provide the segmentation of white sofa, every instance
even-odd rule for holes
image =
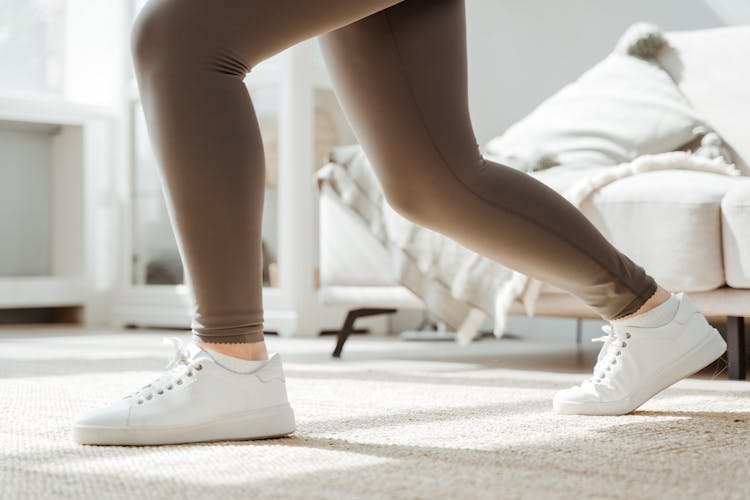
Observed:
[[[617,180],[598,191],[582,205],[581,210],[616,246],[640,264],[666,288],[687,292],[709,319],[720,317],[727,319],[729,378],[745,378],[746,367],[744,317],[750,315],[750,134],[747,123],[750,111],[750,26],[695,31],[667,33],[668,44],[658,54],[658,61],[670,74],[686,97],[731,149],[733,160],[743,175],[732,177],[697,171],[675,170],[654,171]],[[339,356],[356,317],[424,307],[422,301],[392,276],[388,253],[350,209],[338,203],[327,187],[323,186],[320,196],[321,301],[326,304],[347,305],[351,310],[340,333],[334,356]],[[575,296],[545,283],[535,307],[535,315],[588,318],[600,318]],[[549,169],[529,173],[559,190],[565,188],[573,179]],[[525,314],[524,308],[520,302],[509,308],[511,314]],[[631,238],[636,232],[647,237]]]

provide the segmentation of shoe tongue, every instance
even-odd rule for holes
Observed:
[[[213,359],[207,351],[202,348],[194,342],[190,342],[186,347],[185,350],[187,358],[195,360],[202,359]]]
[[[630,325],[625,324],[617,321],[611,322],[613,331],[616,335],[624,335],[626,330]]]

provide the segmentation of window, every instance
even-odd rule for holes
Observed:
[[[61,93],[63,89],[64,15],[65,0],[5,0],[0,3],[0,80],[0,90],[4,92],[41,93]]]

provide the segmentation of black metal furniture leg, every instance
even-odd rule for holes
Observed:
[[[744,380],[746,377],[746,371],[747,367],[745,338],[744,317],[740,316],[728,316],[726,333],[728,346],[727,351],[728,375],[729,379],[736,380]]]
[[[341,352],[344,344],[354,328],[354,324],[355,320],[361,317],[383,314],[390,314],[395,313],[398,309],[384,308],[358,308],[349,311],[342,327],[337,336],[337,343],[332,355],[332,356],[337,358],[341,356]]]

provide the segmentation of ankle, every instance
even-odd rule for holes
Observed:
[[[214,343],[199,341],[194,342],[200,347],[210,349],[219,353],[247,360],[268,360],[268,352],[264,341],[243,343]]]
[[[632,317],[633,316],[644,313],[655,308],[663,303],[671,297],[671,293],[666,290],[659,285],[657,285],[657,290],[639,309],[632,313],[616,319],[620,320]]]

